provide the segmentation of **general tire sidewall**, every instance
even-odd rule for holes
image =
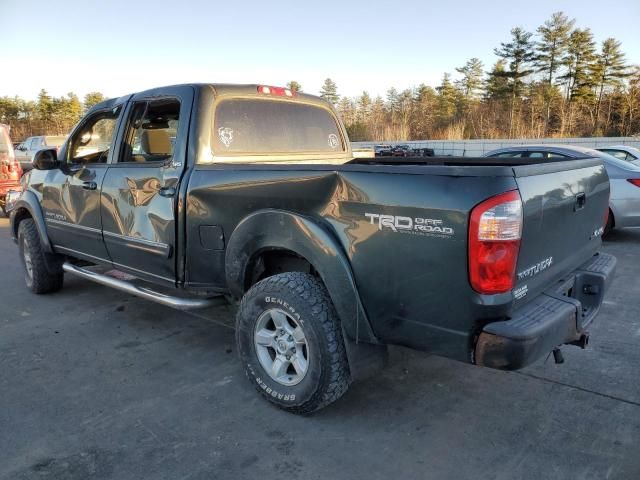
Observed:
[[[32,288],[33,284],[33,278],[29,274],[27,270],[24,255],[25,250],[29,251],[32,258],[32,264],[34,259],[33,257],[34,253],[31,248],[27,236],[25,235],[24,228],[19,227],[18,232],[18,240],[20,256],[21,263],[23,267],[25,280],[28,288]],[[33,266],[32,271],[33,273]]]
[[[240,357],[244,364],[247,375],[258,390],[272,402],[285,407],[295,407],[303,404],[312,398],[322,383],[325,374],[326,353],[327,348],[322,339],[322,332],[318,332],[320,322],[314,322],[314,315],[313,308],[305,304],[303,300],[296,298],[293,294],[275,290],[270,291],[264,290],[254,297],[245,299],[239,312],[236,334]],[[254,341],[254,333],[257,320],[263,312],[273,308],[278,308],[290,314],[302,328],[306,338],[309,355],[309,366],[306,374],[301,383],[291,386],[282,385],[271,378],[262,366],[257,356]]]

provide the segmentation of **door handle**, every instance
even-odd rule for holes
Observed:
[[[161,187],[158,194],[164,197],[173,197],[176,193],[176,189],[172,187]]]
[[[92,181],[86,181],[82,183],[82,188],[86,190],[96,190],[97,188],[97,183]]]

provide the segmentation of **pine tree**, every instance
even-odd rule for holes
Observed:
[[[456,68],[456,71],[462,75],[462,78],[455,82],[456,86],[460,89],[463,95],[467,99],[477,99],[482,88],[483,66],[482,62],[477,58],[474,57],[467,61],[463,67]]]
[[[538,72],[543,74],[546,82],[543,92],[545,104],[545,122],[544,126],[545,134],[549,132],[549,125],[551,114],[551,104],[553,99],[558,97],[558,91],[554,84],[556,76],[562,64],[562,60],[566,53],[569,41],[570,33],[576,21],[568,18],[563,12],[555,12],[550,19],[537,29],[539,39],[536,43],[536,53],[535,64]]]
[[[593,74],[594,63],[596,58],[595,52],[596,48],[591,31],[588,29],[575,29],[570,35],[567,47],[567,53],[563,59],[563,63],[566,68],[566,73],[559,78],[566,82],[566,97],[568,101],[586,99],[593,96],[593,87],[594,83]]]
[[[508,96],[510,89],[507,77],[506,64],[505,60],[501,59],[496,62],[491,70],[488,74],[488,77],[485,84],[485,100],[503,100]]]
[[[602,42],[601,53],[597,55],[596,60],[593,66],[593,75],[598,89],[593,132],[597,134],[603,95],[605,88],[619,85],[624,78],[628,76],[628,67],[625,60],[625,56],[621,49],[621,43],[613,38],[608,38]]]
[[[105,100],[105,96],[99,92],[90,92],[85,95],[83,103],[84,108],[85,112],[92,108],[95,105]]]
[[[300,83],[294,80],[292,80],[286,84],[287,88],[295,92],[302,92],[302,87]]]
[[[334,105],[336,105],[340,97],[337,92],[337,86],[335,82],[328,77],[324,82],[322,87],[320,91],[320,96],[326,100]]]
[[[523,79],[532,73],[531,64],[535,58],[534,45],[531,39],[532,33],[526,31],[519,27],[511,29],[512,38],[510,42],[501,42],[500,48],[495,48],[494,53],[498,56],[509,62],[509,70],[503,74],[510,80],[511,86],[511,101],[509,123],[509,138],[513,135],[515,123],[515,112],[517,100],[520,96],[524,84]]]

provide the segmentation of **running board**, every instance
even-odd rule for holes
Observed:
[[[223,304],[227,302],[222,296],[210,298],[185,298],[167,295],[162,293],[156,292],[147,288],[135,285],[127,281],[118,279],[64,262],[63,267],[64,271],[103,285],[146,299],[181,310],[200,309]]]

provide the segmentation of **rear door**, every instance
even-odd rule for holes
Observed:
[[[189,87],[169,87],[141,93],[132,97],[127,108],[125,128],[120,132],[117,150],[105,176],[102,188],[102,221],[104,242],[115,267],[143,278],[170,283],[175,283],[176,260],[175,255],[176,233],[176,215],[179,183],[184,170],[190,114],[193,100],[193,89]]]
[[[517,183],[523,203],[523,231],[517,269],[517,279],[516,298],[522,298],[551,285],[557,280],[590,258],[599,249],[609,200],[609,179],[600,159],[560,161],[546,164],[514,167]]]

